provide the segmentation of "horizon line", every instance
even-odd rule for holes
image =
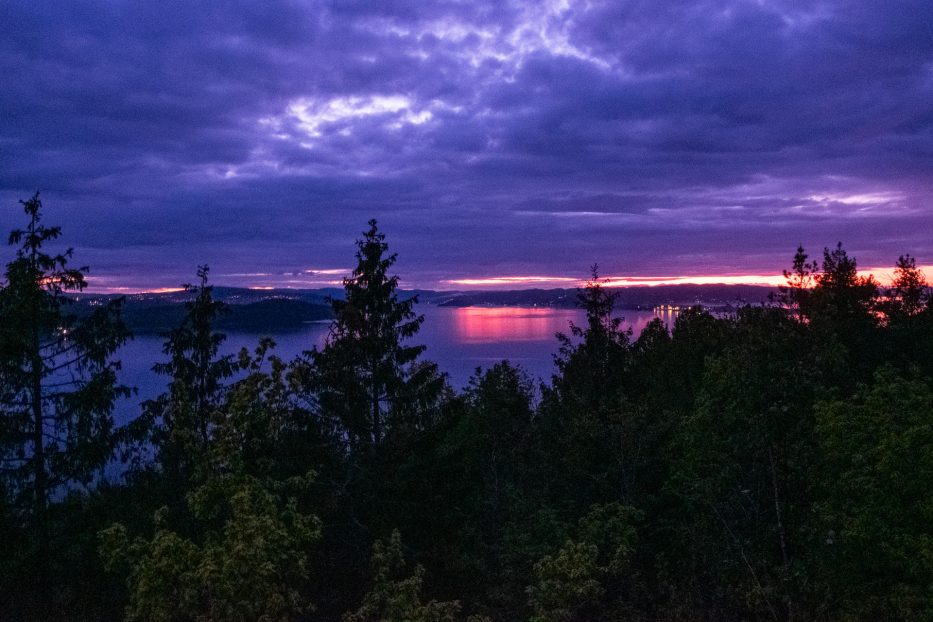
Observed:
[[[420,285],[406,285],[402,283],[401,289],[456,292],[515,291],[542,289],[578,289],[584,287],[588,280],[574,277],[541,275],[500,275],[483,277],[470,277],[437,280],[433,287]],[[783,274],[745,274],[728,273],[709,275],[658,276],[608,275],[599,278],[601,284],[608,288],[658,287],[684,285],[739,285],[773,287],[785,285],[787,281]],[[260,291],[307,291],[341,287],[340,281],[302,283],[291,280],[288,284],[266,283],[212,283],[216,287],[227,287]],[[179,293],[185,290],[179,286],[169,287],[123,286],[95,286],[93,277],[89,276],[85,294],[125,294],[130,295]],[[858,272],[861,277],[873,276],[881,286],[889,286],[893,279],[893,268],[872,267]],[[923,274],[933,274],[933,265],[918,265]]]

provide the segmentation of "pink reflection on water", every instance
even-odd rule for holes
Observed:
[[[521,307],[466,307],[453,309],[452,334],[454,342],[466,344],[476,344],[506,342],[535,342],[554,341],[557,332],[568,333],[570,321],[582,326],[585,322],[583,311],[578,309],[537,308]],[[677,312],[670,310],[661,312],[643,311],[621,311],[617,314],[624,317],[623,325],[632,328],[633,338],[637,337],[648,323],[658,317],[670,326]]]
[[[569,321],[579,321],[580,311],[569,309],[504,307],[489,308],[478,307],[457,308],[454,313],[453,330],[455,340],[461,343],[485,343],[515,341],[540,341],[554,338],[555,333],[567,331]]]

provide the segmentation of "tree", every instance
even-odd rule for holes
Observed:
[[[421,594],[424,578],[424,568],[418,565],[409,576],[404,576],[406,568],[402,547],[400,534],[396,529],[387,542],[379,540],[373,545],[371,563],[373,577],[370,589],[365,595],[359,608],[343,616],[343,622],[455,622],[459,619],[460,605],[459,601],[440,602],[433,600],[423,604]],[[477,618],[470,618],[478,622]]]
[[[802,245],[799,245],[793,258],[791,270],[784,270],[783,275],[787,284],[778,287],[777,301],[793,311],[799,315],[803,315],[806,311],[809,294],[815,283],[815,277],[819,271],[819,265],[815,262],[808,262],[808,257]]]
[[[681,587],[682,597],[695,600],[688,607],[709,609],[716,618],[768,618],[791,621],[805,616],[816,608],[806,577],[810,509],[809,485],[814,463],[812,405],[820,378],[813,370],[807,327],[777,308],[744,308],[737,317],[724,350],[706,361],[702,385],[692,412],[678,427],[671,451],[676,457],[668,487],[685,503],[679,513],[665,517],[667,521],[680,522],[667,549],[676,561],[668,573]]]
[[[150,622],[231,620],[245,622],[265,620],[288,621],[302,619],[310,610],[310,549],[320,538],[320,520],[308,510],[315,473],[290,460],[291,456],[279,456],[295,418],[285,362],[269,354],[275,342],[263,338],[252,354],[244,348],[237,357],[218,354],[225,337],[212,327],[226,305],[214,299],[207,279],[208,267],[198,269],[199,285],[185,287],[196,296],[186,304],[186,314],[163,347],[170,360],[154,368],[172,378],[168,393],[147,405],[144,429],[156,447],[160,469],[143,470],[129,481],[144,488],[161,487],[164,504],[154,512],[152,535],[130,536],[131,525],[116,523],[101,532],[99,552],[109,570],[126,575],[129,598],[126,614],[129,620]],[[247,373],[237,381],[226,385],[224,381],[240,370]]]
[[[802,246],[797,249],[793,260],[792,269],[783,273],[788,284],[779,287],[780,294],[778,300],[796,311],[803,320],[837,326],[864,323],[866,318],[871,318],[876,304],[878,285],[871,275],[864,277],[858,275],[856,259],[849,256],[840,242],[834,249],[824,248],[822,263],[810,262]]]
[[[895,359],[908,366],[917,366],[931,370],[933,347],[933,300],[930,294],[925,275],[916,265],[915,259],[908,254],[899,257],[894,269],[893,285],[888,289],[886,298],[880,306],[886,317],[886,327],[890,336],[888,347]]]
[[[837,385],[852,390],[854,381],[868,381],[881,356],[882,350],[879,342],[878,285],[872,275],[863,277],[858,275],[856,259],[848,255],[839,242],[834,250],[824,249],[821,272],[815,276],[816,285],[810,296],[808,307],[810,325],[816,339],[823,344],[824,358],[835,371]]]
[[[816,436],[819,442],[821,470],[817,485],[816,513],[820,520],[818,557],[835,606],[825,617],[840,620],[929,620],[933,613],[933,507],[928,496],[933,483],[933,424],[933,390],[930,379],[897,373],[891,366],[883,366],[874,374],[873,381],[850,398],[825,400],[816,406]]]
[[[534,582],[527,590],[535,622],[573,622],[577,621],[627,619],[626,611],[630,605],[632,586],[629,566],[638,538],[638,526],[644,518],[642,513],[629,506],[611,503],[592,506],[587,514],[580,519],[573,538],[567,540],[555,554],[543,556],[534,566]]]
[[[623,319],[614,315],[616,294],[608,290],[595,265],[591,269],[591,277],[578,292],[578,303],[585,313],[586,323],[582,326],[570,323],[570,335],[557,334],[561,349],[555,359],[557,370],[550,387],[542,387],[542,400],[539,410],[540,443],[550,458],[541,467],[549,471],[547,479],[553,504],[581,512],[593,504],[618,499],[630,501],[635,485],[636,458],[644,441],[642,413],[633,413],[629,393],[634,384],[628,374],[633,357],[630,341],[631,329],[623,329]]]
[[[792,270],[784,273],[788,283],[780,289],[778,300],[802,322],[808,325],[814,340],[821,345],[820,365],[827,374],[835,374],[837,385],[853,389],[855,382],[868,380],[880,357],[881,348],[878,338],[879,314],[878,285],[873,276],[859,276],[856,258],[848,256],[840,241],[834,249],[824,248],[822,263],[808,262],[806,254],[800,246],[794,257]]]
[[[614,316],[614,307],[617,294],[608,292],[605,286],[606,281],[599,278],[598,265],[591,266],[591,275],[582,289],[577,291],[578,305],[585,311],[586,321],[585,327],[570,323],[570,335],[558,334],[560,353],[555,359],[558,372],[553,381],[553,390],[562,401],[578,401],[584,409],[614,407],[622,386],[622,374],[628,358],[630,330],[622,329],[623,318]]]
[[[214,325],[218,317],[228,312],[225,303],[214,299],[212,286],[208,285],[208,266],[199,266],[197,273],[199,280],[198,285],[186,284],[184,289],[195,296],[185,304],[185,314],[180,325],[170,332],[162,350],[170,360],[154,365],[154,371],[171,379],[167,393],[145,404],[143,416],[133,425],[140,430],[138,434],[154,445],[162,468],[172,477],[182,478],[174,485],[185,485],[184,479],[191,475],[193,458],[203,454],[209,447],[213,426],[225,397],[224,381],[237,371],[238,363],[232,355],[217,355],[227,336],[214,330]]]
[[[125,573],[129,590],[128,620],[138,622],[216,621],[257,622],[263,620],[286,622],[300,619],[312,608],[304,594],[310,576],[308,550],[320,537],[320,526],[317,517],[299,509],[299,499],[310,483],[310,477],[280,481],[223,471],[224,458],[208,478],[188,495],[187,501],[194,518],[193,535],[172,527],[167,509],[160,509],[154,516],[155,531],[151,538],[131,538],[125,525],[115,524],[100,533],[100,551],[106,565],[111,571]]]
[[[447,593],[457,595],[471,602],[482,602],[507,620],[517,618],[524,609],[528,570],[541,551],[530,551],[517,540],[532,534],[538,513],[543,510],[532,483],[539,475],[535,465],[535,437],[533,404],[534,384],[522,370],[506,362],[500,362],[485,370],[477,369],[460,399],[453,403],[445,427],[425,449],[411,454],[406,498],[416,499],[410,518],[404,522],[412,533],[411,544],[417,546],[429,568],[442,567],[446,572],[434,581],[446,580]]]
[[[116,398],[129,395],[131,390],[117,383],[118,364],[111,357],[130,335],[120,319],[122,300],[115,300],[80,318],[67,310],[73,294],[85,289],[88,267],[71,268],[72,248],[58,254],[47,253],[44,246],[60,237],[61,228],[42,225],[42,205],[38,194],[21,203],[28,218],[27,228],[10,233],[9,244],[20,244],[14,260],[6,265],[5,281],[0,292],[0,425],[0,475],[14,511],[33,525],[31,541],[37,552],[36,567],[40,591],[44,590],[48,563],[48,539],[47,510],[50,498],[72,484],[91,484],[95,474],[110,460],[116,447],[112,411]]]
[[[915,259],[908,254],[899,257],[894,270],[894,278],[890,292],[890,301],[886,309],[891,319],[898,320],[915,317],[924,311],[929,301],[928,287],[924,273],[917,268]]]
[[[312,386],[324,415],[336,418],[344,432],[351,451],[379,448],[390,435],[399,428],[418,426],[417,411],[437,397],[444,381],[437,373],[434,365],[415,365],[425,346],[410,346],[402,343],[417,333],[424,319],[414,311],[417,295],[401,300],[398,294],[398,276],[388,274],[398,256],[386,254],[388,247],[374,220],[369,220],[369,228],[357,242],[357,266],[350,277],[344,279],[345,298],[330,300],[335,318],[325,346],[309,353],[314,375]]]
[[[844,250],[840,241],[834,249],[824,249],[821,271],[814,276],[815,284],[813,307],[810,314],[817,313],[832,314],[832,319],[842,320],[869,315],[874,310],[875,298],[877,294],[877,284],[872,275],[864,277],[858,276],[857,261]]]

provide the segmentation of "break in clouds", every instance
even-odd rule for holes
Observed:
[[[42,189],[49,221],[61,224],[80,264],[90,264],[95,287],[165,287],[191,280],[196,263],[210,263],[218,283],[310,287],[333,281],[353,260],[352,242],[372,216],[379,219],[400,259],[398,268],[408,286],[444,287],[447,280],[502,275],[581,277],[595,260],[613,275],[779,273],[800,241],[813,252],[840,239],[864,266],[889,266],[904,251],[933,264],[933,4],[926,0],[806,2],[743,1],[675,2],[356,2],[4,2],[0,7],[0,225],[9,230],[23,221],[15,201]]]

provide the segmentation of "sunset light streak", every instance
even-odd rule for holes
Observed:
[[[162,288],[145,289],[137,293],[146,294],[161,294],[176,293],[185,291],[185,288],[181,287],[160,287]]]
[[[544,284],[563,284],[562,287],[579,282],[579,279],[568,277],[534,276],[501,276],[499,277],[475,278],[468,278],[445,280],[441,281],[442,284],[477,287],[510,285],[519,287],[527,285]]]
[[[607,275],[600,278],[603,286],[616,288],[653,286],[697,285],[748,285],[778,287],[786,284],[787,280],[780,272],[776,274],[738,274],[659,276]],[[442,281],[441,285],[453,285],[481,289],[485,287],[493,287],[499,289],[505,286],[515,289],[548,286],[555,288],[585,287],[586,279],[557,276],[493,276],[456,279]],[[873,267],[857,272],[862,277],[873,276],[880,286],[889,286],[893,280],[893,267]],[[933,265],[921,265],[917,267],[928,275],[933,275]]]

